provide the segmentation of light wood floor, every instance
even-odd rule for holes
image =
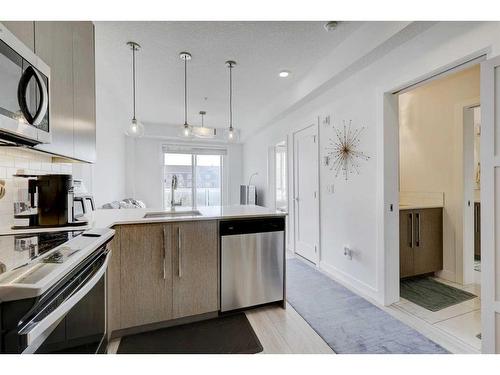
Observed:
[[[323,340],[293,308],[291,305],[287,304],[287,308],[283,309],[275,306],[264,307],[246,312],[247,317],[259,339],[264,349],[262,353],[269,354],[335,354],[329,346]],[[115,339],[110,342],[108,346],[108,354],[115,354],[118,348],[120,339]]]

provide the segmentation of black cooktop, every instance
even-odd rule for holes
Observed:
[[[46,232],[30,233],[0,236],[0,274],[9,270],[14,269],[23,265],[61,245],[70,240],[83,233],[83,231],[61,231],[57,232]]]

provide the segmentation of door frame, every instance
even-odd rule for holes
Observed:
[[[315,127],[317,139],[316,146],[317,158],[318,162],[316,166],[316,186],[317,196],[315,208],[318,225],[316,233],[315,232],[317,250],[316,252],[314,261],[308,260],[315,264],[316,267],[319,267],[321,258],[321,248],[320,237],[321,239],[320,224],[321,220],[320,213],[320,146],[319,148],[320,140],[319,116],[316,121],[316,122],[297,130],[294,130],[292,136],[292,155],[293,173],[291,177],[291,182],[292,188],[289,201],[292,202],[293,208],[293,250],[294,254],[299,255],[296,251],[296,243],[297,241],[296,230],[298,222],[297,216],[297,210],[295,196],[296,198],[296,185],[295,180],[297,173],[297,161],[296,138],[298,133],[311,127]]]
[[[398,94],[458,71],[470,67],[487,59],[492,51],[488,49],[483,49],[425,74],[413,80],[404,82],[391,88],[380,91],[379,104],[382,128],[377,134],[377,154],[383,160],[378,164],[377,195],[377,202],[378,220],[377,225],[379,257],[377,263],[377,272],[379,276],[380,293],[383,304],[387,306],[400,301],[399,268],[399,111]]]
[[[268,147],[267,170],[267,184],[268,182],[267,190],[269,194],[268,205],[273,209],[277,210],[276,201],[276,148],[282,143],[286,149],[285,157],[286,159],[286,174],[287,178],[285,182],[286,183],[287,201],[286,230],[286,249],[288,250],[295,251],[291,248],[290,237],[291,239],[290,228],[290,223],[292,222],[291,215],[292,214],[290,209],[293,199],[291,199],[292,191],[290,188],[290,180],[293,186],[293,180],[290,173],[290,145],[288,133],[279,141]]]
[[[463,154],[464,158],[463,173],[464,183],[463,222],[462,280],[464,284],[474,283],[474,212],[475,206],[473,180],[468,178],[474,174],[474,143],[475,139],[474,130],[474,109],[481,106],[479,100],[472,104],[463,106],[462,111],[463,141]],[[468,169],[472,165],[472,170]],[[472,125],[472,129],[468,128]]]

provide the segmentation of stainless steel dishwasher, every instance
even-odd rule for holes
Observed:
[[[275,302],[284,301],[285,253],[284,241],[285,237],[285,217],[273,217],[272,218],[220,221],[221,249],[221,311],[223,312]]]

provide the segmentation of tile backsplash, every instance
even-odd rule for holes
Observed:
[[[17,192],[15,181],[13,175],[21,173],[28,174],[42,174],[55,173],[72,174],[72,163],[54,163],[51,156],[23,149],[7,147],[0,147],[0,180],[5,181],[5,196],[0,199],[0,227],[5,227],[13,225],[13,205]]]

